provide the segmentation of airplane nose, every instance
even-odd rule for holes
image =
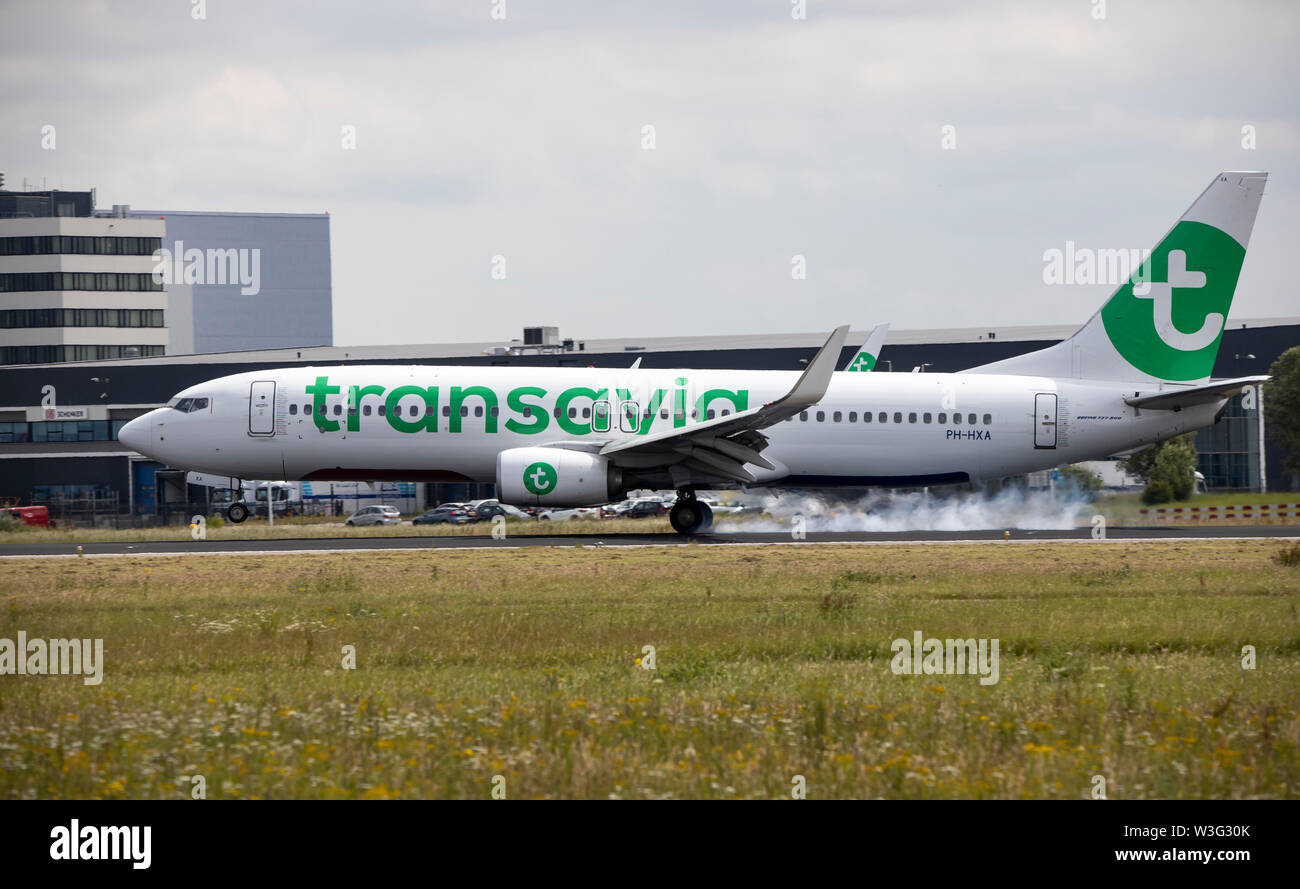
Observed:
[[[118,432],[118,441],[132,450],[142,453],[146,453],[146,449],[152,444],[152,412],[127,422]]]

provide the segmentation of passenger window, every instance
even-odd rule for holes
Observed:
[[[724,409],[721,414],[721,416],[725,417],[731,414],[731,411],[728,409]]]
[[[312,413],[310,404],[304,404],[302,410],[303,415],[309,415]]]
[[[808,419],[808,411],[803,411],[799,413],[799,418],[801,422],[806,422]]]
[[[468,406],[462,406],[460,410],[460,417],[465,418],[469,416],[469,410]]]
[[[337,403],[333,407],[333,414],[336,416],[341,416],[342,412],[342,405]]]
[[[873,419],[872,413],[864,411],[862,416],[865,423],[871,423]]]
[[[499,406],[493,406],[490,410],[490,415],[495,418],[499,416]]]
[[[835,411],[832,416],[833,421],[838,423],[842,421],[842,413],[839,411]]]
[[[426,404],[425,409],[425,417],[431,417],[436,416],[437,412],[435,406]]]
[[[878,415],[878,422],[883,423],[888,423],[888,413],[881,411]]]
[[[908,416],[908,422],[913,424],[917,422],[917,414],[914,412],[910,412]]]
[[[849,416],[849,422],[852,423],[857,422],[857,412],[851,411],[848,416]]]
[[[362,414],[365,416],[369,416],[373,413],[371,405],[362,405]]]
[[[954,413],[952,418],[953,424],[960,424],[962,421],[960,413]]]
[[[568,415],[571,420],[577,417],[577,408],[570,407],[568,411]]]
[[[668,419],[669,413],[667,409],[660,410],[660,419]]]
[[[584,407],[582,410],[582,417],[585,419],[590,418],[591,414],[590,408]]]
[[[937,418],[939,424],[947,424],[947,414],[943,412],[939,413]]]
[[[322,403],[319,408],[318,414],[322,416],[326,415],[327,411],[327,406]]]
[[[707,419],[711,420],[715,418],[715,410],[709,409],[706,414]]]
[[[975,425],[977,421],[977,417],[975,413],[970,413],[967,418],[967,422],[971,425]]]
[[[928,412],[924,412],[922,417],[923,423],[926,424],[930,424],[932,421],[932,414]]]
[[[418,405],[411,405],[408,410],[408,415],[411,417],[415,417],[419,415],[420,411]]]
[[[290,415],[297,415],[298,411],[298,407],[296,403],[294,403],[289,405],[289,411]]]
[[[987,413],[983,415],[983,425],[991,425],[991,414]]]
[[[377,412],[379,416],[386,416],[386,404],[381,404],[377,406]]]
[[[350,405],[348,408],[348,413],[349,417],[358,415],[358,410],[356,406]]]
[[[825,418],[825,411],[816,411],[816,418],[817,422],[824,422]]]
[[[556,419],[560,418],[562,414],[561,410],[558,406],[553,409],[553,414]]]
[[[897,424],[902,424],[902,412],[895,412],[894,415],[893,422]]]
[[[476,406],[474,410],[474,416],[477,418],[481,418],[483,415],[483,406]]]

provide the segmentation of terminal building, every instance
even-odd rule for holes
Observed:
[[[94,208],[94,191],[0,191],[0,365],[37,364],[328,345],[333,342],[329,218],[327,214],[244,213],[133,210],[126,204],[103,210]]]
[[[625,367],[638,357],[645,368],[801,369],[824,340],[825,332],[760,336],[585,340],[560,339],[554,328],[536,328],[520,342],[438,345],[284,348],[0,366],[0,501],[25,504],[92,499],[122,514],[153,515],[160,509],[155,473],[162,467],[116,442],[116,431],[128,420],[162,404],[183,388],[220,376],[275,367],[367,363]],[[1046,347],[1073,333],[1073,327],[1010,327],[993,330],[939,330],[891,331],[877,364],[876,372],[954,372]],[[1282,471],[1280,450],[1264,440],[1259,408],[1237,396],[1217,425],[1196,433],[1200,467],[1210,491],[1296,490],[1296,481]],[[1266,373],[1282,351],[1300,344],[1300,318],[1231,322],[1224,334],[1213,376],[1229,378]],[[491,484],[418,484],[417,506],[493,495]],[[849,341],[856,348],[867,334],[854,332]]]

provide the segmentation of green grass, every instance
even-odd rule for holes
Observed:
[[[106,663],[103,685],[87,688],[77,677],[0,677],[0,798],[187,797],[194,774],[205,776],[208,797],[488,797],[494,775],[504,776],[509,797],[789,797],[793,776],[804,775],[810,797],[1087,797],[1095,774],[1106,776],[1110,798],[1300,797],[1300,569],[1274,560],[1282,543],[1251,540],[1206,542],[754,547],[613,550],[600,548],[395,552],[358,555],[202,556],[11,560],[0,563],[0,636],[103,637]],[[891,642],[920,630],[928,637],[999,638],[1001,682],[981,687],[977,675],[901,676],[890,672]],[[636,665],[646,645],[655,646],[656,670]],[[342,670],[343,646],[355,646],[358,669]],[[1257,669],[1241,669],[1244,645],[1255,646]]]

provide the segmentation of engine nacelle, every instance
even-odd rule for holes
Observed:
[[[623,495],[622,472],[605,457],[581,451],[559,448],[527,447],[507,449],[498,454],[496,472],[497,494],[500,501],[513,505],[565,507],[597,506],[621,499]]]

